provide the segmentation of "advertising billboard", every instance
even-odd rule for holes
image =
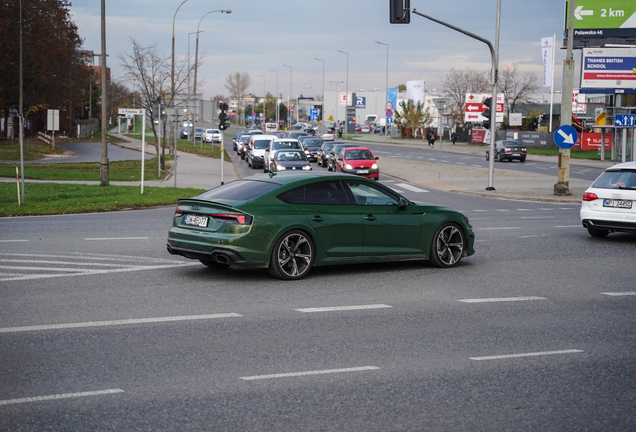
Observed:
[[[583,51],[583,65],[582,88],[601,89],[636,89],[636,48],[585,48]]]
[[[632,0],[577,0],[575,4],[573,25],[574,31],[575,48],[584,47],[601,47],[608,43],[633,44],[636,36],[636,2]],[[566,2],[565,38],[567,38],[567,33],[569,21],[569,8],[570,2]]]

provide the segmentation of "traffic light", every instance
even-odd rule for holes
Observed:
[[[410,0],[389,0],[390,14],[390,24],[410,24]]]
[[[481,103],[488,108],[480,114],[487,119],[487,120],[483,122],[484,128],[489,129],[490,129],[490,125],[491,111],[490,109],[492,101],[492,98],[487,98]]]
[[[225,130],[229,128],[229,117],[227,114],[228,105],[224,102],[219,102],[219,108],[221,112],[219,114],[219,129],[224,131]]]

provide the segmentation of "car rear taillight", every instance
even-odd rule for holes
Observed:
[[[520,148],[522,149],[520,150],[525,152],[526,150],[526,148]]]
[[[600,198],[594,193],[586,192],[585,192],[582,199],[584,201],[592,201]]]
[[[221,223],[236,224],[245,225],[249,225],[253,222],[253,217],[249,215],[235,214],[228,214],[224,215],[218,214],[210,214],[209,216],[213,218],[216,221]]]
[[[182,215],[183,215],[183,211],[177,208],[176,210],[175,208],[175,212],[173,217],[178,217]]]

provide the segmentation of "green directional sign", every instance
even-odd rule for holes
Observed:
[[[574,29],[612,29],[627,28],[636,29],[636,1],[632,0],[580,0],[576,2],[574,13]],[[566,16],[569,17],[569,9]]]

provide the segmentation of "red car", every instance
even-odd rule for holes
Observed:
[[[347,148],[343,148],[336,158],[335,168],[337,172],[359,175],[366,178],[371,178],[375,180],[379,180],[379,168],[377,163],[378,157],[374,157],[372,153],[368,148],[358,147],[349,147]]]

